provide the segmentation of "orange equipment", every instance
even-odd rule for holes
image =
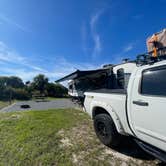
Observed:
[[[153,45],[153,55],[152,53],[153,57],[157,57],[157,48],[158,50],[157,46],[158,38],[157,34],[154,34],[148,41],[148,43],[152,43]]]
[[[154,57],[156,58],[157,56],[164,55],[166,54],[166,29],[161,30],[163,31],[158,32],[151,36],[147,38],[147,42],[145,43],[147,43],[148,53]]]

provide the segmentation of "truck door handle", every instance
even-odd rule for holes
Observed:
[[[150,104],[148,102],[140,101],[133,101],[133,105],[134,104],[141,106],[148,106]]]

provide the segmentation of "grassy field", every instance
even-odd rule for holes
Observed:
[[[78,113],[78,111],[74,110],[51,110],[47,111],[38,111],[24,112],[4,113],[0,114],[0,165],[21,165],[38,164],[42,163],[44,165],[49,165],[57,162],[60,163],[70,163],[69,159],[65,153],[60,153],[64,150],[59,146],[60,144],[61,136],[57,134],[60,129],[67,130],[74,126],[81,121],[85,119],[87,115]]]
[[[0,109],[1,109],[9,105],[9,101],[0,101]]]
[[[66,166],[75,165],[89,166],[94,165],[120,165],[124,164],[145,165],[155,165],[155,162],[149,161],[144,161],[132,158],[122,154],[114,151],[100,143],[94,134],[92,122],[87,114],[77,110],[70,109],[66,110],[58,110],[36,111],[15,112],[9,113],[0,113],[0,165],[6,166],[7,165],[20,165],[18,166],[41,165],[45,166],[48,165],[62,165]]]

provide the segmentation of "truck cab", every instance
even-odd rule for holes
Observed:
[[[127,104],[128,110],[128,115],[129,123],[132,128],[133,132],[134,135],[140,139],[165,151],[166,151],[166,120],[165,122],[166,112],[165,110],[166,106],[166,61],[162,61],[151,65],[147,65],[139,67],[132,73],[131,79],[129,83],[128,94]]]

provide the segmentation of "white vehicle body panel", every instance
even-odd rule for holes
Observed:
[[[165,121],[166,113],[166,97],[157,96],[143,95],[139,93],[139,85],[140,87],[139,81],[141,84],[142,73],[145,69],[154,68],[159,66],[166,65],[164,61],[151,66],[147,65],[142,67],[134,73],[135,77],[133,75],[134,81],[133,79],[134,84],[129,89],[128,108],[130,108],[129,115],[129,121],[132,126],[133,130],[137,137],[146,142],[156,146],[157,147],[163,150],[166,150],[166,119]],[[148,106],[144,106],[134,105],[132,102],[135,101],[145,101],[150,104]]]
[[[102,93],[103,94],[99,93],[87,92],[85,93],[86,97],[84,103],[86,110],[91,116],[92,118],[93,111],[96,107],[100,107],[108,111],[108,112],[111,116],[113,120],[114,121],[118,131],[122,134],[125,134],[125,132],[123,131],[127,130],[128,132],[128,127],[126,118],[125,111],[121,111],[125,108],[126,95],[111,94],[111,96],[108,92],[108,94]],[[121,123],[122,122],[124,123]]]
[[[136,64],[134,63],[129,63],[131,62],[123,64],[118,65],[113,68],[113,72],[116,74],[118,69],[123,68],[125,73],[132,73],[135,68],[136,68]]]
[[[85,99],[84,103],[85,109],[92,117],[93,115],[93,111],[95,107],[100,107],[104,109],[109,113],[112,118],[119,133],[127,135],[132,135],[143,141],[148,143],[166,152],[166,119],[165,121],[166,115],[166,96],[161,97],[141,95],[139,92],[139,88],[143,70],[163,65],[166,65],[166,61],[162,61],[151,65],[146,65],[138,67],[135,64],[127,67],[127,63],[124,69],[126,73],[132,73],[129,82],[127,90],[127,106],[126,103],[126,95],[124,94],[105,93],[87,92],[85,94]],[[148,107],[144,106],[139,106],[132,103],[136,100],[145,101],[149,103]],[[114,70],[115,74],[119,68],[123,68],[124,64],[116,66],[113,70]]]

